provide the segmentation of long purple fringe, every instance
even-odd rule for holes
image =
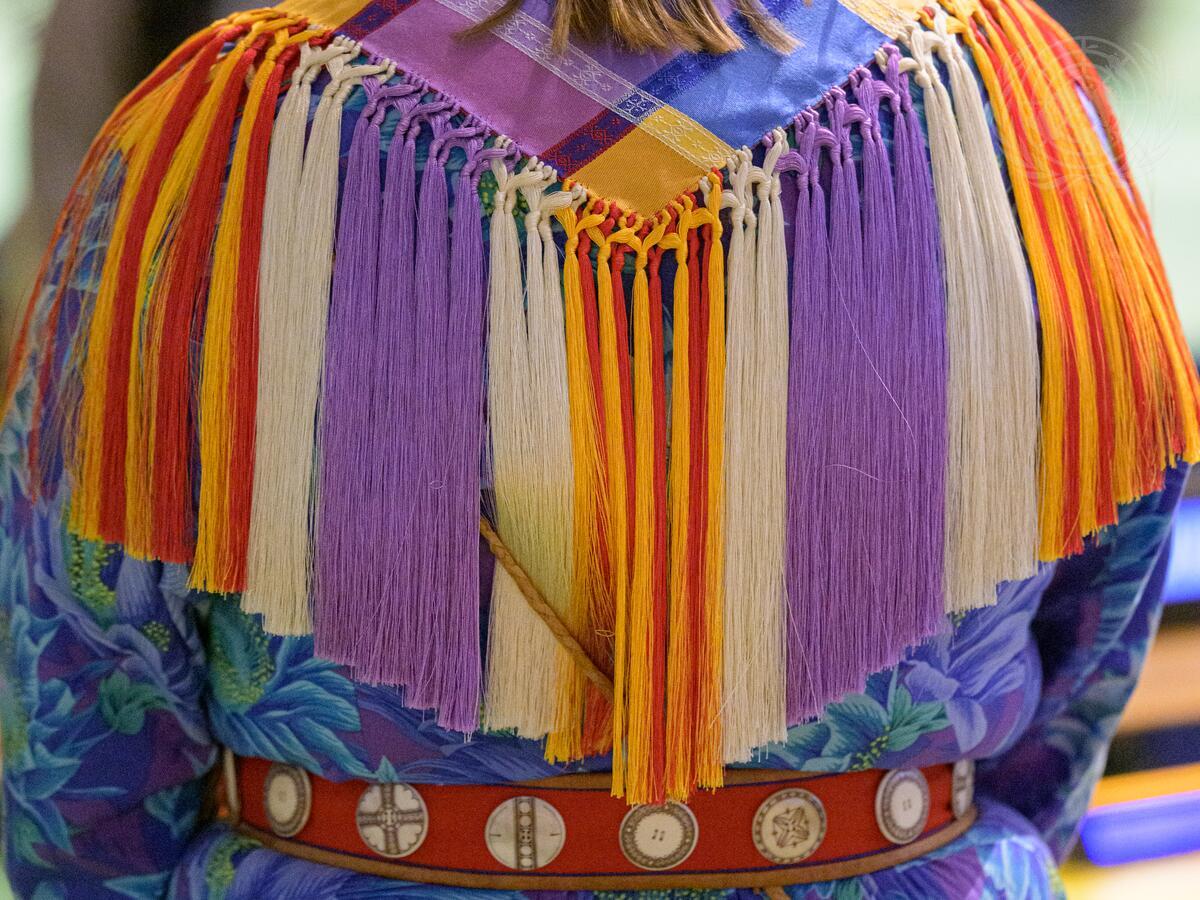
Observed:
[[[372,510],[375,524],[367,549],[379,575],[375,616],[361,622],[360,645],[364,650],[355,674],[361,679],[372,683],[411,684],[416,675],[410,586],[404,582],[401,562],[412,550],[409,535],[412,529],[415,438],[412,428],[412,394],[408,380],[412,367],[414,331],[414,252],[416,228],[416,145],[420,126],[414,115],[420,105],[417,99],[403,105],[392,138],[387,163],[379,257],[380,312],[372,339],[378,391],[368,459],[376,460],[374,490],[379,505]]]
[[[478,152],[483,144],[469,141],[478,131],[473,126],[451,128],[448,119],[435,118],[433,136],[421,186],[416,265],[417,335],[416,373],[426,412],[417,447],[417,523],[425,542],[417,557],[422,564],[416,584],[421,605],[416,632],[423,655],[422,680],[411,687],[407,702],[416,707],[437,707],[442,726],[471,731],[477,726],[481,677],[478,618],[479,574],[479,458],[482,441],[482,352],[483,280],[482,212],[460,188],[457,211],[471,218],[455,225],[453,250],[473,258],[456,261],[452,286],[447,242],[449,201],[445,162],[455,143],[466,139],[468,151]]]
[[[452,371],[447,393],[450,433],[454,438],[449,459],[449,525],[447,545],[451,560],[471,563],[451,567],[447,596],[455,606],[440,646],[447,652],[440,659],[443,680],[458,681],[463,688],[454,695],[459,706],[443,709],[443,714],[462,723],[476,723],[482,687],[481,655],[479,650],[480,542],[479,534],[481,449],[484,442],[484,376],[483,371],[486,304],[485,255],[482,230],[483,215],[478,194],[478,163],[499,151],[484,151],[481,138],[467,144],[467,162],[459,175],[455,197],[450,276],[449,324],[445,354]]]
[[[477,727],[480,694],[479,607],[479,455],[482,442],[482,376],[484,283],[482,221],[471,164],[458,191],[453,247],[449,247],[449,190],[445,162],[452,149],[479,132],[475,126],[452,128],[448,102],[420,103],[421,86],[403,83],[386,88],[371,87],[351,143],[340,221],[327,350],[322,419],[322,474],[317,537],[315,642],[318,654],[347,665],[364,681],[404,686],[409,707],[436,709],[440,726],[469,731]],[[401,107],[387,159],[385,185],[380,177],[384,115],[394,106]],[[417,201],[417,144],[426,121],[433,129]],[[471,156],[482,150],[482,139],[468,145]]]
[[[863,314],[858,323],[858,337],[870,361],[863,387],[864,415],[887,424],[872,455],[879,482],[867,486],[865,501],[876,501],[874,529],[866,535],[870,557],[885,563],[872,571],[871,587],[883,608],[865,624],[866,671],[875,671],[896,660],[897,646],[902,649],[908,641],[897,637],[903,630],[901,606],[912,592],[909,584],[915,565],[895,565],[897,549],[903,553],[902,532],[894,526],[905,519],[906,479],[909,475],[907,410],[899,383],[905,367],[906,344],[896,343],[904,315],[896,306],[898,279],[898,228],[891,164],[880,130],[878,97],[872,73],[860,68],[849,79],[861,114],[856,121],[861,140],[862,182]],[[905,554],[903,562],[912,564],[911,554]]]
[[[362,512],[368,501],[363,459],[374,386],[370,356],[363,352],[362,336],[373,333],[376,313],[376,269],[381,199],[380,166],[381,144],[380,125],[375,113],[380,90],[377,82],[366,81],[367,102],[355,126],[344,180],[327,330],[321,411],[320,445],[321,449],[314,574],[314,636],[316,653],[339,663],[354,665],[353,616],[361,613],[360,598],[369,597],[371,573],[359,555],[367,527]]]
[[[384,248],[392,243],[379,235],[391,235],[381,182],[382,128],[386,114],[396,101],[419,90],[406,83],[381,88],[377,83],[366,82],[367,100],[354,129],[344,182],[327,335],[321,411],[321,478],[319,487],[314,582],[314,641],[317,654],[359,670],[378,626],[373,600],[381,596],[389,558],[381,544],[381,496],[375,470],[366,462],[372,458],[380,412],[389,394],[388,384],[379,378],[378,358],[386,347],[371,340],[390,319],[391,308]]]
[[[484,248],[477,186],[480,163],[490,155],[472,124],[456,125],[446,103],[421,103],[418,86],[407,84],[370,92],[351,144],[338,237],[323,397],[315,627],[318,653],[352,667],[361,680],[404,686],[409,707],[436,709],[440,726],[470,731],[476,728],[480,693],[478,503],[483,436]],[[806,112],[796,124],[797,148],[784,156],[780,171],[797,173],[794,187],[791,349],[788,431],[788,718],[792,723],[817,715],[827,702],[864,686],[864,674],[892,663],[943,623],[942,571],[944,498],[946,357],[936,209],[923,134],[893,49],[881,81],[864,68],[851,77],[854,103],[838,88],[827,95],[823,114]],[[446,160],[460,146],[468,157],[455,185],[453,235]],[[384,112],[401,107],[380,183]],[[426,165],[417,191],[417,143],[426,125],[431,129]],[[891,157],[879,121],[884,101],[893,119]],[[855,131],[862,145],[861,185],[854,150]]]
[[[808,639],[814,628],[823,572],[822,560],[830,560],[825,529],[811,529],[807,519],[825,493],[818,462],[826,452],[822,426],[826,415],[821,398],[832,400],[832,384],[826,383],[830,370],[806,358],[806,340],[813,349],[825,348],[832,321],[831,308],[823,300],[829,293],[829,267],[825,200],[820,171],[822,130],[814,114],[806,112],[796,124],[797,150],[784,155],[778,166],[785,171],[794,165],[799,174],[793,232],[793,279],[791,297],[791,334],[787,436],[788,517],[786,586],[788,603],[787,630],[787,711],[789,723],[798,722],[819,708],[825,696],[817,648],[811,648]]]
[[[891,165],[877,115],[880,95],[902,103],[898,90],[862,69],[852,77],[856,104],[837,88],[826,99],[827,128],[810,112],[797,121],[797,149],[787,155],[785,168],[798,173],[793,231],[792,335],[788,427],[788,719],[793,723],[818,715],[827,702],[864,687],[865,674],[897,661],[907,647],[936,630],[943,605],[941,579],[945,449],[945,389],[944,314],[936,248],[936,213],[921,133],[906,116],[897,116]],[[862,139],[862,182],[860,187],[851,140],[855,128]]]
[[[904,645],[913,645],[944,628],[944,516],[947,451],[947,393],[948,359],[939,221],[928,153],[921,121],[913,105],[907,77],[899,72],[900,50],[889,45],[885,82],[872,82],[873,87],[888,98],[894,122],[895,198],[898,229],[902,237],[898,249],[897,327],[890,339],[898,346],[918,349],[901,360],[894,376],[898,400],[908,419],[902,484],[907,492],[901,505],[906,514],[903,527],[921,553],[913,556],[909,589],[899,596],[899,622],[912,630],[896,634]]]
[[[437,706],[439,655],[447,651],[438,639],[446,628],[448,575],[452,564],[445,538],[449,523],[449,477],[447,458],[451,451],[447,383],[444,355],[448,328],[449,201],[447,179],[440,148],[449,125],[448,113],[432,118],[433,133],[419,191],[415,280],[412,389],[417,418],[409,425],[416,428],[414,495],[409,499],[415,510],[410,535],[412,550],[404,561],[412,567],[402,575],[412,595],[414,651],[419,655],[417,678],[407,690],[406,704],[419,709]]]

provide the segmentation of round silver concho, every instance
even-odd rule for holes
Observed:
[[[639,867],[648,870],[666,870],[676,867],[688,858],[695,848],[698,838],[698,824],[692,811],[685,805],[673,801],[665,804],[635,806],[625,815],[620,828],[621,849],[628,860]]]
[[[877,823],[882,833],[891,842],[900,845],[910,843],[922,834],[928,821],[930,806],[929,788],[923,772],[916,769],[892,770],[887,773],[878,788],[875,801]]]
[[[790,864],[799,862],[809,857],[820,847],[826,832],[826,815],[821,801],[811,792],[801,789],[783,789],[769,796],[758,808],[753,825],[753,836],[756,847],[765,858],[777,864]]]
[[[310,816],[312,804],[312,792],[310,779],[304,770],[291,765],[276,763],[270,766],[264,783],[263,800],[266,816],[273,832],[280,837],[290,838],[299,833],[305,826]]]
[[[957,761],[954,765],[953,770],[951,804],[953,813],[956,818],[960,819],[967,815],[973,804],[974,796],[974,787],[975,765],[974,760],[964,759]]]
[[[487,846],[494,858],[508,868],[521,871],[535,870],[548,864],[556,858],[565,843],[566,833],[565,823],[557,810],[549,803],[539,798],[520,796],[505,801],[495,808],[488,818],[485,833]]]
[[[428,829],[428,815],[426,806],[421,796],[412,786],[402,783],[370,785],[361,795],[356,809],[356,823],[361,839],[372,850],[380,855],[391,858],[405,857],[417,850],[425,839]]]

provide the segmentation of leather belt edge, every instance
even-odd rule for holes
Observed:
[[[869,874],[905,863],[945,846],[965,833],[976,821],[977,811],[974,805],[963,817],[909,844],[857,858],[805,866],[801,865],[748,872],[694,873],[657,873],[610,875],[514,875],[437,869],[362,857],[338,851],[333,851],[279,837],[243,822],[234,829],[276,852],[303,860],[375,876],[449,887],[526,891],[539,890],[587,890],[594,891],[668,889],[719,889],[779,887],[837,880]]]
[[[253,785],[242,785],[242,761],[253,766],[279,768],[268,761],[239,758],[224,750],[225,824],[266,848],[294,858],[368,875],[448,887],[528,891],[685,889],[778,888],[861,876],[906,863],[947,845],[965,833],[977,821],[977,809],[969,792],[961,804],[954,795],[959,778],[956,764],[951,785],[952,818],[939,825],[931,821],[924,832],[908,842],[872,849],[853,850],[845,856],[816,860],[779,861],[774,866],[750,868],[738,865],[708,871],[676,870],[570,872],[496,871],[454,862],[397,858],[397,854],[361,853],[339,844],[295,838],[309,818],[306,806],[302,821],[290,832],[270,817],[269,831],[255,800],[250,805],[255,809],[247,822],[244,789]],[[500,788],[566,792],[566,796],[586,794],[606,787],[608,773],[588,773],[498,785],[462,786],[490,790]],[[729,770],[731,789],[842,780],[836,773],[822,774],[769,770]],[[945,767],[934,766],[924,770],[896,770],[883,778],[916,775],[924,785],[924,772]],[[925,804],[928,811],[930,788],[925,786]],[[445,790],[456,786],[430,786]],[[867,772],[844,774],[856,777]],[[875,817],[880,816],[877,798]]]

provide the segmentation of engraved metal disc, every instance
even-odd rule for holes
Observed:
[[[695,848],[699,830],[695,816],[688,807],[679,803],[669,802],[661,805],[643,805],[632,808],[623,819],[620,831],[620,845],[628,860],[641,868],[651,870],[667,870],[675,867],[687,859]]]
[[[550,803],[536,797],[520,796],[505,801],[495,808],[489,817],[485,832],[488,849],[499,862],[511,869],[522,871],[534,870],[549,864],[561,851],[566,839],[566,827],[561,815]]]
[[[276,763],[269,768],[264,784],[263,802],[266,816],[274,833],[281,837],[293,837],[303,829],[310,816],[312,803],[312,791],[309,776],[303,769],[288,764]]]
[[[359,798],[356,814],[356,824],[361,838],[369,848],[380,855],[391,858],[401,858],[409,855],[419,848],[428,831],[428,815],[425,803],[416,789],[406,783],[370,785]]]
[[[955,762],[953,769],[953,773],[951,803],[954,816],[958,819],[963,818],[970,810],[974,801],[974,786],[975,764],[973,760],[965,759]]]
[[[809,857],[820,847],[826,832],[826,815],[821,801],[811,792],[801,789],[783,789],[765,799],[757,811],[753,824],[753,836],[755,844],[761,854],[770,861],[780,864],[796,863]]]
[[[922,834],[928,821],[930,806],[929,788],[923,773],[918,769],[892,770],[886,774],[877,791],[875,803],[877,822],[882,833],[890,841],[899,845],[910,843]]]

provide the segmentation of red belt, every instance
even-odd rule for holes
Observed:
[[[521,890],[610,890],[779,886],[849,877],[890,867],[934,850],[962,834],[974,820],[973,769],[969,761],[908,770],[874,770],[806,777],[782,771],[728,770],[726,787],[696,795],[686,804],[630,807],[609,793],[608,775],[563,776],[536,782],[495,785],[374,784],[361,781],[334,782],[280,763],[227,756],[226,778],[237,786],[228,799],[239,829],[279,852],[339,867],[411,881],[464,887]]]

